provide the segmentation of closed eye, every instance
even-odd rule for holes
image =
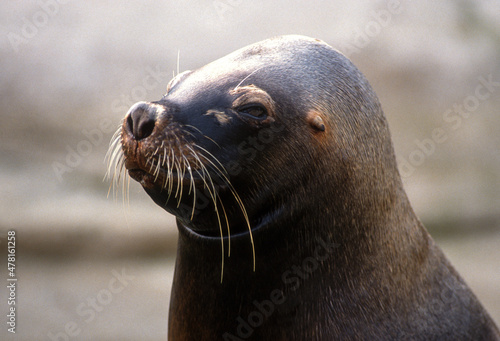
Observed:
[[[241,107],[237,109],[238,112],[247,116],[249,116],[253,118],[261,119],[265,119],[267,116],[267,111],[265,107],[259,104],[249,104]]]

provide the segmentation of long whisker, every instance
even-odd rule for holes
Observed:
[[[124,157],[123,152],[121,148],[121,124],[114,134],[112,138],[107,152],[105,158],[105,162],[107,162],[107,170],[103,180],[110,180],[110,184],[108,190],[107,196],[109,196],[112,190],[116,198],[116,192],[115,187],[119,181],[121,176],[121,172],[123,171],[122,166],[124,162]]]
[[[185,156],[183,156],[185,160],[188,164],[188,169],[190,176],[190,185],[188,195],[190,194],[193,189],[193,204],[192,211],[191,215],[190,220],[193,220],[195,210],[196,200],[196,187],[194,183],[194,179],[191,167],[188,160]]]
[[[209,157],[206,156],[202,154],[199,154],[204,157],[204,159],[208,161],[210,164],[216,168],[216,170],[222,174],[227,174],[227,172],[225,168],[219,160],[211,153],[209,151],[202,147],[197,145],[194,146],[196,147],[208,155]],[[214,160],[220,167],[220,168],[217,166],[215,164],[212,160]]]
[[[201,170],[195,169],[195,171],[202,179],[204,183],[204,187],[206,187],[209,194],[213,202],[219,228],[219,231],[221,239],[221,284],[223,280],[224,266],[224,245],[223,232],[222,225],[218,208],[217,200],[221,201],[219,197],[218,196],[211,178],[203,163],[199,163],[198,167],[199,166]],[[224,208],[221,202],[221,206],[223,209],[226,221],[227,223],[227,216]],[[194,204],[192,214],[191,220],[193,218],[194,210]],[[199,159],[195,152],[196,159],[199,160]],[[206,178],[208,174],[208,183]]]
[[[185,178],[186,166],[186,165],[183,159],[182,160],[182,170],[181,174],[178,174],[179,178],[179,180],[181,183],[181,187],[179,196],[178,200],[178,204],[177,207],[179,207],[182,197],[183,192],[184,182],[181,180]]]
[[[168,180],[168,192],[167,203],[173,191],[173,170],[175,158],[174,157],[175,153],[174,155],[172,148],[170,148],[169,157],[167,164],[168,174],[167,176]],[[170,155],[172,155],[172,160],[170,159]]]
[[[211,138],[206,135],[204,135],[202,131],[198,128],[192,125],[185,125],[183,126],[191,128],[197,131],[201,135],[205,138],[212,142],[220,149],[221,149],[220,145],[215,141]]]
[[[241,210],[243,215],[249,232],[252,249],[253,267],[253,271],[255,271],[256,265],[255,245],[254,243],[253,236],[250,223],[249,221],[248,214],[242,201],[240,197],[225,174],[223,173],[227,173],[224,168],[224,172],[220,171],[220,170],[206,155],[200,154],[203,158],[207,160],[214,168],[225,183],[227,185]],[[202,150],[208,153],[218,163],[223,167],[218,160],[210,153],[203,148],[199,147]]]
[[[162,155],[160,155],[157,163],[157,166],[153,174],[155,177],[155,182],[157,181],[158,175],[159,177],[160,171],[161,161]]]
[[[110,167],[113,163],[113,160],[116,156],[116,148],[119,144],[121,148],[121,126],[120,126],[113,135],[111,139],[109,148],[104,159],[108,161],[108,168],[106,173],[106,177],[108,178],[110,174]]]
[[[224,207],[224,206],[219,196],[219,202],[221,203],[221,207],[223,211],[226,223],[227,230],[228,234],[228,257],[230,257],[231,251],[231,236],[229,223],[225,208]]]
[[[228,185],[241,210],[244,216],[247,226],[249,232],[250,240],[252,248],[253,264],[253,270],[255,273],[256,267],[256,261],[255,246],[252,232],[251,227],[249,220],[248,214],[239,195],[237,193],[231,183],[228,183]]]
[[[214,197],[214,205],[218,223],[219,227],[220,236],[221,244],[221,283],[223,282],[224,264],[224,243],[222,226],[219,213],[217,206],[217,202]]]
[[[190,163],[187,157],[183,155],[183,160],[185,167],[187,170],[190,176],[191,182],[190,180],[190,185],[188,191],[188,195],[190,194],[193,188],[193,181],[191,167]]]
[[[199,169],[198,168],[202,169],[203,173],[202,177],[204,178],[204,177],[208,175],[208,174],[205,173],[206,168],[204,166],[202,161],[198,155],[199,154],[195,152],[194,149],[189,146],[186,147],[190,150],[190,154],[196,159],[197,163],[195,169]]]
[[[243,82],[247,79],[252,75],[264,67],[260,67],[262,68],[259,68],[255,70],[248,75],[241,81],[238,84],[233,90],[237,90]]]
[[[178,198],[179,193],[181,190],[181,186],[180,169],[180,165],[178,161],[176,160],[174,160],[175,172],[177,176],[177,184],[176,191],[174,197],[177,198]]]

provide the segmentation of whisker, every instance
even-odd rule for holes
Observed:
[[[216,192],[213,185],[211,177],[209,175],[208,178],[209,182],[208,183],[205,174],[208,175],[208,174],[204,165],[201,165],[202,173],[204,174],[202,177],[202,179],[204,183],[204,188],[206,188],[209,193],[210,196],[213,202],[216,198],[217,197]],[[210,181],[210,185],[209,184]]]
[[[148,155],[147,157],[146,164],[149,164],[147,163],[151,164],[150,168],[149,169],[149,173],[152,173],[152,171],[154,167],[154,160],[152,160]]]
[[[181,184],[180,169],[180,165],[178,161],[176,159],[175,162],[175,169],[177,176],[177,186],[174,198],[179,198],[179,193],[181,190]],[[180,201],[178,201],[178,203],[177,207],[179,207],[180,203]]]
[[[194,183],[194,179],[191,167],[187,158],[185,157],[184,157],[186,161],[188,164],[188,169],[190,176],[191,182],[190,180],[190,185],[188,195],[192,192],[190,191],[193,190],[193,204],[192,211],[191,215],[190,220],[193,220],[195,210],[196,200],[196,187]]]
[[[118,136],[119,130],[117,130],[113,135],[110,141],[108,149],[105,156],[105,162],[107,162],[108,166],[108,171],[105,175],[109,175],[109,167],[111,164],[112,154],[114,154],[116,148],[115,148],[117,140],[119,140],[119,134]]]
[[[187,167],[186,167],[190,176],[191,180],[193,179],[192,176],[191,166],[187,157],[183,155],[184,164],[187,164]],[[193,183],[194,182],[190,181],[190,186],[188,192],[188,196],[191,192],[193,187]]]
[[[121,145],[119,150],[116,146],[110,146],[110,151],[112,147],[113,149],[112,153],[108,154],[107,155],[108,162],[108,166],[106,174],[104,179],[108,179],[109,180],[111,176],[111,172],[113,171],[113,176],[116,169],[117,160],[121,157]]]
[[[223,232],[219,214],[216,201],[214,198],[214,205],[218,223],[219,227],[220,236],[221,244],[221,283],[223,282],[224,264],[224,247]]]
[[[116,148],[116,146],[120,141],[121,143],[121,125],[120,125],[113,135],[110,142],[108,150],[104,159],[110,161],[110,155],[114,153]],[[109,161],[108,164],[109,166]]]
[[[109,197],[110,193],[113,192],[116,199],[117,190],[116,186],[118,183],[121,175],[122,169],[119,169],[123,161],[124,156],[121,147],[121,124],[113,135],[111,139],[109,147],[105,157],[105,162],[107,162],[107,170],[105,175],[103,181],[107,180],[111,181],[108,190],[107,197]]]
[[[219,196],[219,202],[221,203],[221,207],[223,211],[226,223],[227,230],[228,234],[228,257],[230,257],[231,251],[231,236],[229,223],[225,208],[224,207],[224,206]]]
[[[163,151],[164,159],[162,165],[162,167],[166,165],[165,164],[167,157],[169,158],[169,154],[168,156],[166,147],[163,147]]]
[[[209,140],[215,144],[219,149],[221,149],[220,145],[214,140],[206,135],[204,135],[202,131],[198,128],[192,125],[184,125],[184,127],[188,127],[193,129],[197,131],[205,138]],[[191,132],[187,132],[189,133],[193,136]]]
[[[184,127],[188,127],[193,129],[197,131],[202,135],[203,135],[202,131],[198,128],[192,125],[186,124],[185,123]]]
[[[155,175],[155,183],[160,174],[161,170],[162,163],[161,161],[162,155],[160,154],[157,162],[157,166],[155,170],[155,173],[152,175]]]
[[[251,227],[248,216],[248,214],[241,199],[226,175],[227,173],[224,168],[224,173],[222,173],[218,167],[206,156],[202,154],[199,154],[209,162],[228,187],[233,195],[234,198],[241,210],[245,220],[249,232],[251,245],[252,245],[253,267],[253,271],[255,271],[256,264],[255,247]],[[219,164],[223,167],[221,164],[214,156],[203,148],[199,146],[199,148],[207,153]]]
[[[260,67],[262,68],[259,68],[255,70],[248,75],[240,82],[239,82],[237,86],[233,89],[234,91],[238,89],[242,83],[252,75],[264,67]]]
[[[173,152],[172,148],[170,147],[169,159],[167,167],[168,167],[168,192],[169,194],[167,198],[167,203],[173,191],[173,170],[175,159],[175,155]],[[172,155],[172,160],[170,160],[170,155]]]
[[[192,156],[196,159],[197,163],[197,167],[195,168],[199,168],[198,167],[202,169],[203,173],[202,177],[204,177],[210,174],[206,174],[205,172],[206,168],[204,166],[202,161],[199,157],[197,153],[189,146],[186,147],[190,150]]]
[[[182,199],[183,189],[183,183],[182,179],[186,178],[185,177],[185,173],[186,167],[185,162],[182,158],[182,170],[181,174],[178,174],[180,182],[181,182],[179,198],[178,199],[178,203],[177,207],[179,207],[181,199]],[[180,161],[179,164],[180,166]]]
[[[110,185],[110,190],[112,185],[113,189],[113,195],[116,200],[117,196],[119,188],[120,181],[122,178],[122,172],[124,172],[124,163],[125,163],[123,155],[121,155],[119,159],[117,159],[113,176],[112,181]]]
[[[196,147],[205,153],[210,157],[208,157],[203,154],[199,154],[202,156],[215,167],[217,171],[223,173],[227,174],[227,172],[225,168],[215,156],[207,150],[201,146],[195,145],[195,147]],[[217,167],[211,159],[213,159],[222,169],[221,171],[218,166]]]

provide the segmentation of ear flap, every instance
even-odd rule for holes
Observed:
[[[326,128],[324,124],[324,122],[322,118],[317,112],[313,110],[308,112],[306,119],[309,125],[314,129],[318,131],[324,132]]]

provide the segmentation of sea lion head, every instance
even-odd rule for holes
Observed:
[[[127,113],[111,148],[111,168],[124,166],[132,178],[139,182],[157,204],[177,217],[182,226],[201,236],[210,237],[244,234],[273,225],[300,219],[304,212],[317,210],[316,205],[339,211],[338,218],[351,219],[360,216],[363,210],[370,211],[373,199],[390,201],[398,175],[387,124],[375,94],[364,77],[347,58],[322,41],[300,36],[284,36],[267,40],[248,46],[195,70],[183,72],[170,81],[165,95],[159,101],[135,103]],[[357,212],[346,215],[350,207],[356,207]]]

